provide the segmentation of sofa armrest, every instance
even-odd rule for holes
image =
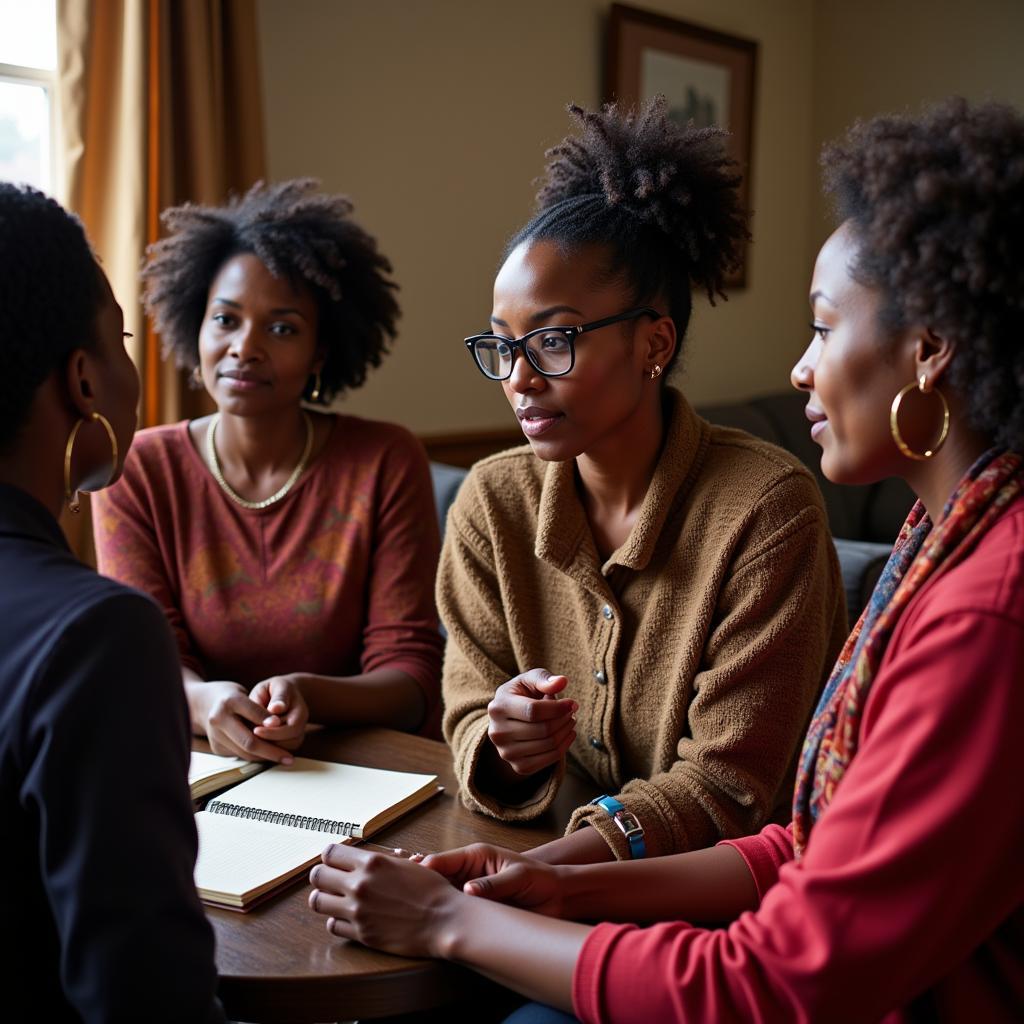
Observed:
[[[464,468],[431,461],[430,468],[440,532],[443,539],[445,529],[447,513],[468,471]]]

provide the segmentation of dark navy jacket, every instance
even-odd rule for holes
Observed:
[[[74,559],[53,516],[27,493],[0,483],[0,902],[6,952],[0,960],[0,1014],[5,1020],[206,1022],[223,1019],[215,999],[214,938],[197,899],[192,876],[197,840],[188,787],[189,725],[174,640],[160,610],[146,597],[98,575]]]

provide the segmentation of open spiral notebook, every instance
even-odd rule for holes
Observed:
[[[330,842],[352,842],[367,838],[440,791],[436,776],[383,770],[295,757],[293,765],[277,765],[237,785],[210,801],[205,810],[195,814],[200,844],[194,879],[202,901],[212,905],[245,911],[290,883],[315,863]]]

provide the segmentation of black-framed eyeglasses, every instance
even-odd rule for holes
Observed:
[[[465,343],[479,369],[489,380],[502,381],[510,379],[518,350],[521,350],[532,367],[544,377],[559,377],[568,374],[575,365],[575,339],[580,335],[612,324],[645,316],[660,318],[662,314],[650,307],[638,307],[619,314],[581,325],[571,326],[544,327],[531,331],[517,340],[490,333],[478,334],[465,339]]]

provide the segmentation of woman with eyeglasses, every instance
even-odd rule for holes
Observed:
[[[810,432],[822,449],[821,468],[833,482],[857,483],[901,476],[919,495],[871,599],[833,670],[804,742],[789,829],[770,824],[756,835],[654,862],[558,867],[484,845],[429,857],[421,864],[333,846],[313,874],[312,902],[333,933],[400,954],[445,956],[561,1010],[530,1006],[512,1018],[519,1024],[582,1021],[777,1022],[1020,1022],[1024,1005],[1024,788],[1019,784],[1024,694],[1024,115],[1006,106],[952,100],[916,117],[880,117],[854,128],[846,140],[825,150],[823,165],[841,224],[819,252],[810,293],[813,336],[791,377],[806,396]]]
[[[0,624],[0,873],[6,881],[3,906],[7,943],[0,966],[4,1021],[224,1021],[215,997],[214,934],[202,911],[192,879],[198,842],[188,785],[189,728],[173,637],[161,612],[146,596],[101,576],[74,558],[57,521],[63,509],[78,510],[78,490],[96,491],[118,478],[134,435],[140,382],[126,348],[123,314],[78,220],[35,189],[0,181]]]
[[[443,680],[444,728],[467,805],[503,820],[528,820],[550,806],[568,765],[592,780],[596,802],[575,811],[563,838],[533,853],[558,862],[647,857],[705,847],[723,837],[744,834],[785,813],[800,738],[830,662],[845,635],[845,601],[821,498],[811,475],[794,457],[745,434],[708,425],[665,380],[678,362],[691,311],[691,289],[719,295],[747,233],[736,190],[739,179],[722,146],[721,130],[677,127],[661,100],[634,114],[573,110],[584,131],[552,150],[537,214],[511,241],[495,282],[490,331],[465,340],[483,376],[500,385],[530,444],[478,463],[466,480],[450,514],[436,593],[448,640]]]
[[[351,219],[352,204],[343,196],[318,194],[311,179],[255,187],[224,207],[179,206],[163,214],[170,235],[153,246],[144,274],[147,307],[166,346],[206,389],[218,406],[215,415],[141,431],[120,483],[93,503],[99,570],[152,595],[164,609],[178,640],[194,732],[207,736],[215,753],[288,763],[309,719],[326,724],[375,724],[439,735],[441,639],[432,594],[440,540],[428,465],[422,446],[403,427],[328,411],[331,399],[361,385],[388,350],[399,314],[389,265],[373,238]]]

